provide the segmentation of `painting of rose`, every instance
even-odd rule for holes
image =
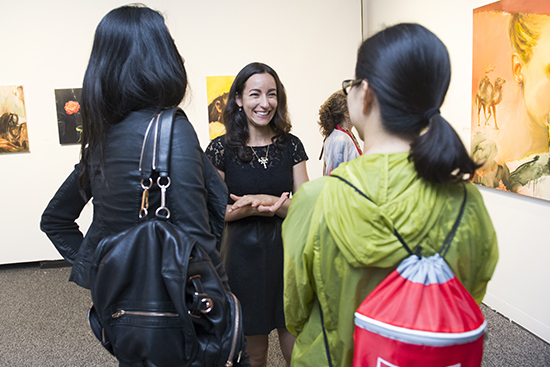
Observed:
[[[74,114],[78,113],[80,109],[80,104],[76,101],[70,100],[65,104],[64,108],[67,114],[71,115]]]
[[[56,89],[55,93],[57,114],[59,139],[60,144],[79,144],[80,142],[82,130],[82,117],[80,111],[80,106],[81,88],[74,88],[70,89]]]

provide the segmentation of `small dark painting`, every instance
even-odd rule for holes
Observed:
[[[60,144],[80,144],[81,140],[82,126],[82,118],[80,108],[81,88],[74,88],[72,89],[56,89],[55,91],[59,138]]]

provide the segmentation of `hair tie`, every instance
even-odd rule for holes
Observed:
[[[427,110],[423,115],[423,120],[429,121],[431,118],[432,117],[437,114],[440,114],[440,112],[439,108],[434,107]]]

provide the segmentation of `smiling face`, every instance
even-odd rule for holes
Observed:
[[[246,82],[242,94],[236,97],[236,102],[239,107],[242,107],[247,117],[249,128],[258,127],[266,127],[273,118],[277,111],[278,102],[277,91],[277,86],[274,77],[267,73],[252,75]]]

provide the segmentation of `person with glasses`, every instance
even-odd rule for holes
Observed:
[[[247,350],[253,367],[265,366],[267,362],[268,336],[272,330],[277,329],[280,347],[287,364],[289,364],[294,338],[285,328],[283,305],[283,253],[281,226],[291,202],[289,194],[296,191],[308,178],[306,167],[307,154],[299,138],[290,133],[291,124],[287,111],[286,91],[275,70],[263,63],[254,62],[247,65],[238,73],[231,87],[223,115],[226,128],[225,134],[212,140],[205,152],[226,182],[230,194],[225,217],[225,224],[221,244],[221,254],[232,292],[239,298],[242,306],[244,332],[248,343]]]
[[[324,138],[323,147],[319,159],[323,158],[323,174],[328,175],[331,171],[342,163],[356,158],[362,154],[361,149],[353,133],[348,111],[345,92],[339,90],[331,95],[327,101],[320,107],[319,114],[319,120],[320,130]]]
[[[496,234],[482,198],[476,187],[468,181],[479,165],[470,158],[458,135],[440,112],[450,81],[450,61],[446,47],[432,32],[417,24],[399,24],[383,30],[364,41],[359,48],[354,80],[345,81],[342,86],[347,96],[350,119],[364,145],[363,155],[334,169],[330,175],[305,183],[294,196],[283,226],[283,240],[285,252],[285,272],[284,297],[287,328],[296,338],[292,358],[292,366],[326,366],[329,353],[334,366],[351,366],[354,353],[354,312],[367,295],[409,255],[394,233],[395,228],[413,251],[427,258],[437,252],[456,221],[463,201],[467,197],[463,216],[445,259],[457,277],[478,303],[482,301],[498,259]],[[372,199],[373,203],[358,193],[355,188]],[[326,330],[328,350],[325,344],[323,330]]]

